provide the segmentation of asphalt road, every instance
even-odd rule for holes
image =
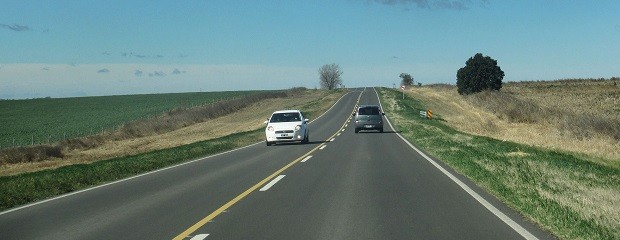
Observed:
[[[268,147],[261,143],[128,179],[0,213],[0,239],[287,239],[551,239],[551,235],[532,224],[480,189],[442,164],[420,153],[417,149],[400,138],[396,131],[386,124],[384,133],[366,132],[355,134],[349,119],[356,104],[379,104],[376,92],[371,88],[354,90],[343,97],[327,113],[310,123],[310,144],[281,144]]]

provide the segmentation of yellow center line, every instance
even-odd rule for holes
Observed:
[[[262,186],[275,177],[314,152],[326,143],[322,143],[300,157],[294,160],[282,168],[267,177],[248,189],[217,209],[213,212],[190,227],[174,238],[172,240],[180,240],[184,239],[197,230],[202,227],[209,222],[235,204]],[[326,139],[333,139],[340,131],[344,129],[348,120],[348,118],[343,124],[332,136]],[[359,103],[363,90],[358,97],[356,104]]]

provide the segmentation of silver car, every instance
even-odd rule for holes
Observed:
[[[381,111],[379,106],[375,105],[360,105],[356,110],[353,115],[354,117],[355,133],[357,133],[361,130],[378,130],[379,132],[383,132],[383,117],[385,114]]]

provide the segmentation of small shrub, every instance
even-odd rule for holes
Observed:
[[[25,147],[2,149],[0,151],[0,165],[31,162],[37,162],[45,160],[52,158],[60,158],[64,157],[60,146],[40,145],[39,146]]]
[[[493,91],[486,91],[472,95],[468,99],[469,101],[488,110],[500,118],[510,122],[521,123],[533,123],[540,122],[548,116],[548,111],[529,101],[521,100],[506,93]]]
[[[596,136],[606,136],[618,141],[620,141],[620,121],[615,120],[601,116],[582,115],[570,114],[565,114],[559,122],[559,129],[572,135],[581,140],[592,138]]]

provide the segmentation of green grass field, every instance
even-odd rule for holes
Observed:
[[[258,91],[232,91],[230,92],[214,92],[130,95],[50,99],[8,100],[0,100],[0,148],[38,144],[59,141],[65,139],[90,135],[114,129],[127,122],[152,117],[177,108],[185,108],[207,104],[257,92]]]

